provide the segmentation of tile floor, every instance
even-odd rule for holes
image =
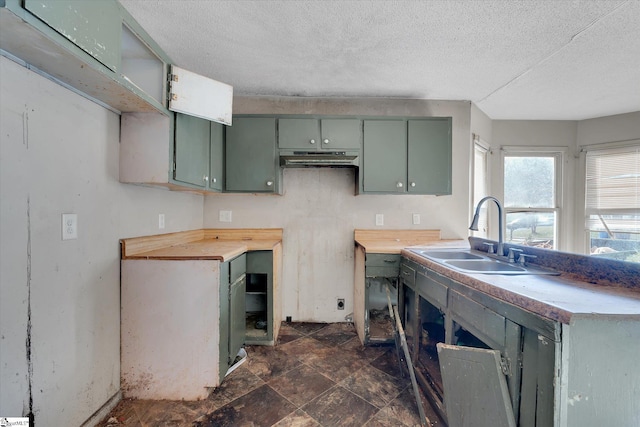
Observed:
[[[230,374],[221,385],[206,399],[198,401],[156,401],[123,399],[99,426],[187,426],[198,427],[221,426],[277,426],[281,427],[342,426],[420,426],[418,411],[408,374],[402,378],[394,346],[363,347],[351,323],[320,324],[316,323],[283,323],[277,345],[273,347],[259,346],[247,346],[247,361]],[[441,422],[424,401],[422,403],[431,426],[440,426]]]

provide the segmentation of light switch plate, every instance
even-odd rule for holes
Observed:
[[[382,214],[376,214],[375,217],[375,222],[376,226],[383,226],[384,224],[384,215]]]
[[[77,214],[62,214],[62,240],[70,240],[77,239],[78,235],[77,225],[78,221]]]
[[[415,212],[412,216],[412,221],[413,225],[419,225],[420,223],[420,214],[416,213]]]
[[[219,210],[219,221],[222,222],[232,222],[232,211],[221,210],[220,212]]]

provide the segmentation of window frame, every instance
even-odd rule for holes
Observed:
[[[490,144],[483,140],[478,134],[473,134],[472,155],[472,164],[470,200],[472,209],[470,211],[472,215],[475,210],[476,206],[483,197],[490,195],[490,175],[491,171],[490,164],[490,156],[492,153]],[[488,220],[488,206],[485,204],[481,209],[481,218],[479,224],[478,231],[470,231],[470,235],[477,237],[488,238],[491,224]],[[483,194],[476,201],[476,192],[478,185],[476,181],[476,172],[479,166],[476,161],[476,154],[478,151],[484,155],[484,162],[480,165],[484,170],[484,181],[483,185],[485,190]],[[469,223],[473,219],[469,216]]]
[[[530,212],[555,213],[555,228],[553,249],[558,250],[562,249],[566,243],[563,237],[565,205],[564,195],[564,191],[567,181],[565,176],[567,168],[564,166],[567,160],[568,147],[544,146],[501,146],[501,166],[500,170],[502,186],[503,204],[505,204],[504,197],[505,178],[504,173],[506,157],[540,157],[553,158],[555,171],[554,192],[554,207],[549,208],[537,207],[503,207],[505,218],[510,213],[525,213]],[[505,233],[505,242],[507,236]]]

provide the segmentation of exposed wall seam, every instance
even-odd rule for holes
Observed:
[[[595,25],[616,12],[621,8],[629,4],[630,0],[619,5],[609,12],[587,24],[585,27],[577,31],[574,35],[570,37],[569,41],[565,43],[544,57],[534,64],[528,67],[524,70],[508,81],[503,85],[499,87],[481,99],[474,102],[478,105],[485,101],[493,95],[508,87],[513,83],[517,81],[521,78],[541,65],[548,61],[571,44],[588,30],[595,26]]]
[[[28,387],[29,403],[27,416],[29,417],[30,422],[30,426],[34,427],[33,400],[33,392],[32,388],[33,378],[32,346],[31,337],[31,331],[32,327],[31,318],[31,234],[30,211],[30,197],[28,194],[27,199],[27,210],[26,214],[27,218],[27,320],[26,343],[26,355],[28,371]]]

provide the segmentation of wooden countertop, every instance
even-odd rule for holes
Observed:
[[[278,245],[282,243],[282,229],[204,229],[184,232],[141,237],[121,240],[122,246],[122,259],[188,260],[217,260],[224,262],[248,251],[265,250],[272,250]]]
[[[549,319],[569,324],[574,315],[593,315],[622,316],[640,319],[640,294],[637,290],[592,284],[572,279],[571,275],[564,273],[558,276],[542,275],[518,275],[514,276],[464,273],[444,266],[416,254],[409,249],[404,249],[402,255],[445,276],[470,287]],[[431,244],[420,248],[434,248]]]
[[[433,244],[436,240],[440,244],[446,244],[447,241],[440,240],[440,230],[372,230],[356,229],[354,232],[354,239],[356,244],[364,248],[365,252],[370,253],[393,254],[400,254],[403,249],[412,246],[427,244]]]

